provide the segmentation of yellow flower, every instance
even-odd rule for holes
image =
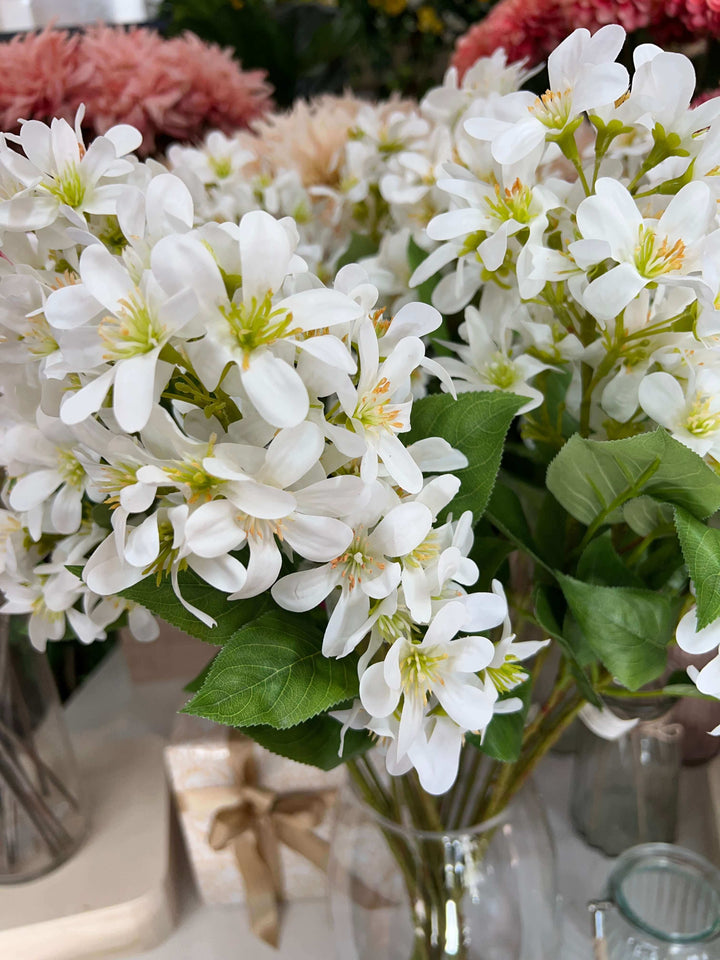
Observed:
[[[407,0],[370,0],[371,5],[381,8],[390,16],[398,16],[404,12],[407,6]]]
[[[438,35],[442,34],[444,27],[442,21],[432,6],[423,6],[418,9],[417,14],[418,30],[423,33],[432,33]]]

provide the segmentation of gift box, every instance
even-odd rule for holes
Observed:
[[[260,901],[323,898],[326,891],[325,867],[331,826],[331,810],[345,773],[342,765],[329,773],[273,754],[237,732],[202,719],[179,715],[165,757],[190,860],[201,897],[208,903],[247,903],[252,913]]]

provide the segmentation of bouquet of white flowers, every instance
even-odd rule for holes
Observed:
[[[519,89],[524,73],[498,55],[477,65],[459,86],[453,73],[419,105],[324,105],[347,117],[337,144],[313,167],[297,130],[323,127],[322,111],[303,108],[253,137],[212,135],[203,148],[172,148],[170,167],[132,157],[140,137],[131,127],[114,127],[87,147],[66,121],[28,122],[0,149],[0,306],[4,491],[0,569],[6,612],[30,613],[30,636],[38,648],[72,630],[85,642],[101,639],[121,615],[142,636],[153,635],[153,613],[222,649],[197,683],[187,711],[240,728],[272,751],[328,769],[345,760],[368,798],[388,817],[400,815],[396,792],[385,785],[365,751],[378,742],[389,775],[406,777],[423,801],[408,807],[419,828],[475,823],[501,811],[576,714],[637,694],[664,674],[669,642],[698,651],[720,644],[720,533],[706,520],[720,510],[720,327],[716,172],[720,164],[720,98],[691,108],[694,78],[689,60],[649,45],[637,48],[634,78],[616,61],[624,31],[611,25],[595,33],[575,31],[548,60],[551,89],[539,99]],[[511,608],[537,628],[535,640],[515,637],[503,585],[519,552],[534,564],[532,590],[514,583]],[[487,764],[481,789],[439,807],[431,797],[452,789],[461,760],[471,779]],[[534,681],[549,661],[550,637],[561,654],[548,694],[531,708]],[[720,695],[720,656],[694,678],[701,693]],[[664,683],[666,696],[698,694],[686,679]]]

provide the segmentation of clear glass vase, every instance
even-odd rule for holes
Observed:
[[[531,784],[502,813],[487,822],[456,831],[425,831],[383,817],[360,797],[357,787],[350,785],[341,795],[329,863],[330,901],[338,960],[557,960],[559,949],[559,918],[554,851],[544,811]]]
[[[651,841],[673,842],[676,832],[683,729],[679,724],[656,720],[639,722],[633,729],[614,740],[605,740],[583,728],[575,760],[570,811],[574,827],[587,842],[610,856],[616,856],[634,845]]]
[[[34,649],[22,630],[23,619],[0,616],[0,883],[16,883],[36,878],[59,866],[75,851],[86,833],[87,819],[81,800],[77,770],[54,680],[45,656]]]

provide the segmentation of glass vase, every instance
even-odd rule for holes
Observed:
[[[583,727],[574,766],[570,812],[574,827],[588,843],[610,856],[616,856],[634,845],[651,841],[673,842],[676,832],[683,729],[679,724],[656,720],[639,722],[633,729],[614,740],[604,740]]]
[[[329,864],[330,900],[337,960],[558,960],[559,921],[554,852],[544,811],[531,785],[527,785],[503,812],[484,823],[454,831],[428,831],[383,816],[362,798],[356,786],[348,786],[341,796]],[[436,797],[418,796],[416,788],[403,793],[402,810],[415,803],[439,805]]]
[[[80,796],[78,775],[55,683],[45,656],[34,649],[22,631],[23,619],[0,616],[0,883],[16,883],[36,878],[59,866],[74,852],[85,835],[87,820]]]

